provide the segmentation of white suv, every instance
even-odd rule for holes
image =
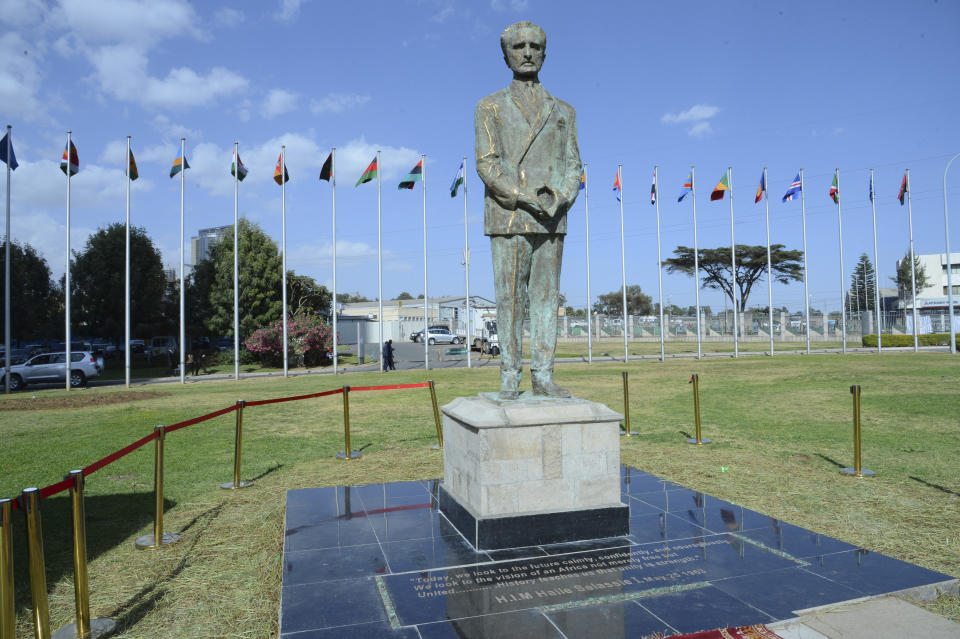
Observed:
[[[61,352],[38,354],[22,364],[10,366],[10,381],[9,386],[11,390],[17,390],[24,387],[28,384],[45,383],[63,383],[66,378],[66,352]],[[79,387],[85,385],[88,379],[99,376],[103,371],[103,359],[88,351],[71,351],[70,382],[71,387]],[[0,386],[4,383],[3,375],[0,375]]]

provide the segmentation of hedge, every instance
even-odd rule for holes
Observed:
[[[918,344],[921,346],[949,346],[949,333],[937,334],[924,334],[918,335]],[[882,341],[883,347],[908,347],[913,346],[913,335],[890,335],[884,334]],[[864,347],[877,347],[877,334],[866,334],[862,336],[862,343]],[[955,337],[959,349],[960,347],[960,333]]]

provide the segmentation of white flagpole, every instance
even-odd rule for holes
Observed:
[[[238,191],[240,167],[240,162],[238,150],[238,142],[235,142],[234,173],[235,201],[233,239],[234,263],[233,267],[234,285],[234,365],[235,371],[234,376],[236,380],[239,380],[239,264],[238,241],[239,239],[238,228],[239,219],[238,214]]]
[[[5,284],[4,293],[5,309],[4,326],[5,352],[4,379],[5,393],[10,394],[9,386],[11,358],[11,312],[10,308],[11,302],[11,199],[11,165],[13,156],[12,147],[12,127],[7,124],[6,175],[6,207],[5,230],[5,272],[4,276]]]
[[[67,131],[66,162],[66,183],[67,187],[66,194],[66,259],[65,282],[65,335],[66,367],[67,372],[65,384],[67,390],[70,390],[70,366],[72,362],[71,355],[71,307],[70,274],[70,209],[71,199],[70,195],[72,154],[71,137],[71,131]]]
[[[125,235],[125,298],[124,319],[125,341],[125,385],[129,389],[131,373],[130,357],[131,299],[130,246],[130,211],[131,199],[130,192],[131,188],[130,171],[130,144],[131,136],[127,136],[126,143],[126,165],[125,169],[126,181],[126,212]]]
[[[425,370],[429,370],[428,318],[429,299],[428,290],[428,256],[427,233],[426,204],[425,177],[425,154],[421,154],[421,183],[423,198],[423,248],[424,270],[424,338]]]
[[[469,274],[470,256],[468,226],[467,203],[466,157],[464,156],[462,162],[464,171],[463,178],[464,224],[465,237],[464,254],[465,278],[465,294],[466,330],[467,362],[468,369],[472,367],[471,355],[472,351],[472,343],[471,320],[472,313],[470,301],[469,282]]]
[[[810,355],[811,349],[810,331],[811,329],[809,303],[808,272],[807,261],[807,242],[806,227],[805,204],[805,192],[803,174],[803,168],[799,170],[801,193],[802,227],[803,243],[803,257],[804,289],[805,319],[806,354]]]
[[[382,280],[382,243],[381,220],[381,176],[382,172],[381,161],[381,151],[377,150],[377,198],[378,258],[378,349],[381,351],[376,354],[379,364],[380,373],[384,371],[384,364],[382,355],[383,341],[383,313]],[[426,301],[425,299],[424,310],[426,314]],[[426,341],[426,332],[423,339]]]
[[[843,251],[842,223],[839,182],[839,170],[837,167],[835,174],[837,181],[837,203],[839,244],[840,292],[841,323],[842,343],[842,352],[846,353],[847,347],[846,324],[846,306],[845,281]]]
[[[662,274],[661,235],[660,202],[658,171],[658,165],[654,166],[654,187],[656,214],[657,230],[657,261],[660,315],[660,361],[665,362],[665,335],[664,318],[663,297]]]
[[[767,175],[767,167],[763,168],[763,194],[765,202],[766,218],[766,227],[768,274],[768,323],[770,342],[770,357],[774,356],[774,329],[772,287],[773,276],[772,275],[772,263],[770,237],[769,198]]]
[[[697,359],[702,359],[702,344],[701,313],[699,289],[700,290],[698,245],[696,207],[694,166],[691,164],[691,194],[693,210],[694,240],[695,291],[696,312],[697,350]]]
[[[332,147],[330,155],[331,159],[331,171],[330,176],[332,196],[332,298],[332,307],[331,311],[332,319],[332,330],[333,358],[334,374],[338,374],[338,333],[337,322],[338,312],[337,291],[336,268],[336,199],[335,195],[336,183],[335,156],[336,147]]]
[[[627,288],[625,272],[625,249],[624,228],[622,176],[622,164],[618,166],[618,182],[620,186],[619,196],[620,212],[621,257],[621,264],[623,288],[622,293],[623,315],[622,320],[624,351],[624,362],[628,363],[629,357],[627,327],[628,310],[627,303]]]
[[[586,243],[586,281],[587,301],[586,312],[588,336],[588,363],[592,363],[592,346],[593,332],[591,312],[591,305],[592,301],[591,290],[590,263],[590,246],[589,223],[589,181],[587,178],[587,164],[583,164],[584,184],[585,211]]]
[[[285,156],[285,145],[282,145],[280,158],[281,168],[281,210],[282,232],[282,284],[283,354],[283,369],[284,377],[288,377],[289,372],[288,353],[288,304],[287,295],[286,234],[285,211],[285,187],[286,179]]]
[[[952,272],[953,268],[950,249],[950,239],[946,183],[948,171],[953,162],[960,154],[957,154],[948,162],[945,168],[943,180],[944,208],[945,242],[947,269],[948,297],[948,321],[950,337],[950,350],[951,354],[956,354],[957,350],[956,343],[956,331],[954,321],[954,300],[953,295]]]
[[[185,319],[185,296],[184,231],[184,202],[186,158],[185,153],[185,138],[181,137],[181,167],[180,172],[181,176],[180,209],[180,268],[179,272],[180,278],[180,357],[181,383],[185,383],[186,374],[185,367],[186,334]],[[199,362],[195,362],[194,366],[199,370]]]
[[[877,337],[877,347],[878,353],[882,353],[882,323],[879,299],[879,278],[878,273],[879,269],[878,254],[877,224],[876,221],[876,197],[874,177],[874,169],[870,168],[870,186],[873,224],[875,287],[875,295],[874,295]]]
[[[909,173],[909,169],[906,169],[906,180],[908,211],[909,227],[910,255],[912,302],[913,334],[914,352],[918,352],[918,316],[916,300],[916,280],[913,231],[912,214],[911,187]],[[949,255],[947,255],[948,274],[951,268]],[[952,325],[952,316],[950,319]]]
[[[733,321],[734,355],[736,359],[739,355],[739,302],[737,294],[737,280],[735,247],[734,216],[732,166],[728,168],[728,174],[730,198],[731,240],[732,291],[733,305]]]

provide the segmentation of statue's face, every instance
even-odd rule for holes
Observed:
[[[541,35],[536,29],[522,28],[513,36],[506,49],[505,59],[508,66],[518,78],[533,78],[537,76],[543,64],[545,57],[545,42]]]

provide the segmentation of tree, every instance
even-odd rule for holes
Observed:
[[[910,251],[908,247],[903,258],[897,262],[897,271],[896,276],[890,278],[897,286],[899,297],[903,300],[912,296],[912,284],[910,264]],[[926,273],[925,267],[923,267],[918,257],[914,256],[914,267],[916,283],[916,291],[918,292],[932,283]]]
[[[412,295],[408,292],[407,291],[403,291],[395,298],[398,300],[410,300],[414,299]]]
[[[725,293],[730,300],[734,301],[734,293],[732,285],[731,252],[729,246],[712,249],[699,249],[698,256],[702,288],[719,290]],[[764,278],[767,268],[767,246],[736,245],[738,308],[744,309],[753,286]],[[784,284],[802,279],[802,264],[803,252],[799,250],[787,250],[783,244],[773,244],[770,248],[773,276],[775,281]],[[663,263],[669,272],[678,272],[694,276],[694,257],[692,247],[678,246],[674,251],[674,257],[666,259]]]
[[[349,303],[368,302],[372,301],[358,292],[352,293],[337,293],[337,303]]]
[[[72,317],[79,329],[79,334],[90,336],[102,336],[121,344],[125,335],[125,288],[126,232],[124,223],[113,223],[89,236],[83,250],[74,253],[71,269]],[[165,321],[162,311],[163,298],[166,286],[161,255],[143,228],[130,227],[130,279],[131,329],[134,335],[148,336],[157,333],[169,333],[172,329]]]
[[[853,311],[868,311],[874,308],[876,282],[874,266],[866,253],[862,253],[851,274],[851,285],[848,294],[848,308]]]
[[[10,289],[11,305],[11,336],[22,341],[29,341],[51,335],[57,326],[62,326],[62,314],[60,296],[52,280],[49,267],[45,259],[30,245],[12,242],[10,247],[11,261]],[[0,272],[5,272],[5,244],[0,244]],[[0,313],[5,313],[5,299],[0,299]],[[57,324],[58,313],[61,321]]]
[[[257,329],[279,319],[282,315],[281,286],[282,261],[275,242],[271,239],[254,223],[241,218],[238,230],[239,246],[239,327],[241,339]],[[227,233],[213,248],[214,278],[208,295],[209,313],[205,323],[207,329],[214,335],[233,335],[234,318],[233,257],[233,234]]]
[[[651,314],[653,307],[650,296],[643,293],[639,285],[629,285],[626,290],[627,294],[627,315],[647,315]],[[619,316],[623,314],[623,296],[622,289],[598,296],[598,300],[593,306],[593,312],[606,315],[615,315]]]
[[[291,271],[287,271],[287,290],[288,313],[292,315],[298,315],[310,312],[318,313],[324,317],[329,319],[331,308],[332,296],[330,291],[323,285],[318,285],[313,278],[305,275],[298,275]]]

